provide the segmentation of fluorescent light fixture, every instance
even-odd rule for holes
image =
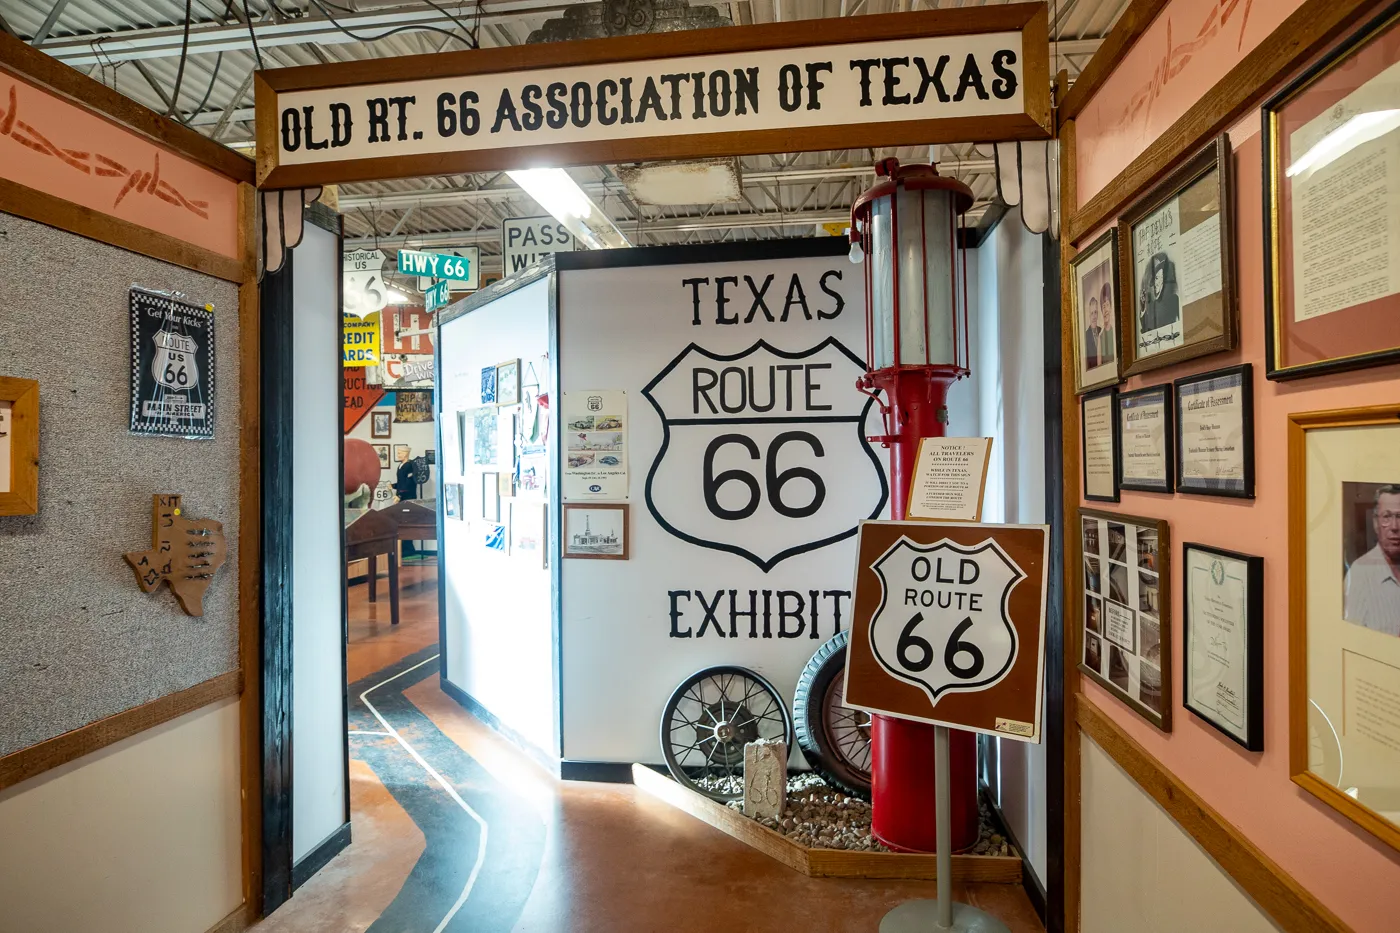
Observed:
[[[624,248],[632,245],[602,209],[590,198],[565,170],[557,168],[542,168],[506,172],[508,176],[546,211],[587,246],[594,249]]]
[[[386,302],[390,304],[406,304],[411,301],[406,295],[392,288],[386,293]]]
[[[1327,134],[1291,165],[1285,173],[1289,178],[1301,173],[1322,168],[1349,152],[1356,147],[1391,132],[1400,126],[1400,109],[1386,109],[1358,114]]]

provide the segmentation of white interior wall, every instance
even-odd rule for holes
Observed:
[[[346,819],[344,690],[342,656],[344,639],[341,535],[343,506],[340,475],[342,383],[337,288],[341,262],[336,236],[308,222],[303,239],[292,255],[293,292],[292,575],[293,681],[293,861],[299,860],[343,825]]]
[[[230,699],[188,714],[0,792],[0,930],[4,933],[69,933],[100,930],[104,933],[201,933],[240,907],[242,858],[238,701]]]
[[[463,483],[464,520],[445,518],[439,572],[444,589],[447,679],[491,712],[501,723],[538,748],[557,755],[559,745],[556,724],[557,690],[551,580],[540,553],[502,554],[484,548],[484,526],[480,518],[482,471],[503,469],[510,439],[498,438],[499,467],[473,464],[471,411],[480,405],[480,370],[510,359],[521,359],[521,377],[549,351],[548,279],[519,289],[441,327],[438,348],[442,358],[439,414],[444,423],[444,449],[439,455],[443,483]],[[454,443],[457,411],[468,411],[464,466]],[[520,513],[535,516],[538,511],[521,500]],[[502,519],[515,503],[502,499]]]
[[[979,434],[994,437],[983,519],[994,522],[1041,523],[1045,521],[1044,354],[1043,319],[1044,315],[1042,241],[1024,228],[1018,209],[1011,209],[977,250],[977,300],[969,303],[977,322],[972,331],[979,337],[973,348],[973,380],[978,393]],[[1047,876],[1045,746],[994,738],[987,763],[991,787],[1010,830],[1023,847],[1030,866],[1043,883]]]

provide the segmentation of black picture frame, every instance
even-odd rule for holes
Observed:
[[[1194,542],[1184,542],[1182,552],[1182,595],[1183,659],[1181,677],[1182,702],[1185,708],[1231,740],[1252,752],[1262,752],[1264,748],[1264,653],[1263,649],[1264,605],[1264,558]],[[1209,712],[1192,703],[1191,681],[1193,621],[1191,595],[1191,556],[1192,550],[1244,563],[1246,567],[1245,626],[1246,649],[1245,670],[1245,697],[1247,705],[1244,737],[1239,736],[1215,720]]]
[[[1255,437],[1253,383],[1253,366],[1249,362],[1239,365],[1179,378],[1173,383],[1174,409],[1176,492],[1180,493],[1249,499],[1255,498]],[[1213,485],[1209,483],[1186,482],[1184,478],[1184,434],[1182,412],[1182,394],[1183,388],[1207,382],[1231,379],[1239,378],[1242,392],[1242,432],[1243,480],[1239,487]]]
[[[1170,494],[1174,492],[1176,479],[1175,458],[1177,443],[1175,428],[1175,396],[1173,383],[1163,383],[1128,392],[1120,392],[1115,404],[1117,415],[1117,429],[1120,444],[1124,433],[1123,422],[1129,403],[1140,398],[1149,398],[1154,395],[1160,395],[1164,414],[1163,451],[1165,474],[1160,483],[1133,482],[1126,478],[1122,450],[1118,451],[1119,490],[1140,491]]]
[[[1081,486],[1086,500],[1096,502],[1111,502],[1116,503],[1120,501],[1121,448],[1120,443],[1118,405],[1118,390],[1116,386],[1109,387],[1084,394],[1080,399]],[[1089,404],[1097,401],[1108,396],[1111,411],[1110,415],[1113,451],[1112,452],[1112,479],[1113,491],[1111,496],[1094,495],[1089,492],[1087,472],[1087,419],[1084,415]]]

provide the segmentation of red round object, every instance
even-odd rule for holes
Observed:
[[[361,439],[347,437],[344,441],[344,494],[349,495],[358,491],[362,485],[368,485],[372,491],[378,484],[381,473],[379,458],[372,445]]]
[[[897,851],[930,853],[936,850],[934,725],[881,715],[872,715],[872,833],[881,843]],[[976,777],[976,736],[970,732],[950,729],[950,799],[952,849],[957,853],[975,846],[979,835]]]

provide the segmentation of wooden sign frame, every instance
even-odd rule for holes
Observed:
[[[942,142],[1044,139],[1052,137],[1047,6],[1040,2],[964,9],[934,10],[825,20],[819,25],[802,21],[464,51],[258,71],[254,76],[258,187],[280,188],[546,166],[586,165],[613,162],[930,144]],[[1021,85],[1023,113],[863,123],[855,113],[841,124],[809,127],[743,130],[695,134],[667,133],[660,122],[657,135],[459,151],[447,151],[279,165],[279,97],[285,93],[552,69],[562,72],[581,66],[910,39],[966,36],[1017,31],[1022,35]],[[436,112],[434,100],[415,102],[414,106]],[[916,71],[906,89],[919,90]],[[478,105],[495,112],[489,101]]]
[[[0,401],[10,403],[11,435],[10,439],[9,489],[0,493],[0,515],[23,515],[36,514],[39,507],[38,488],[39,436],[39,383],[33,380],[0,376]]]

